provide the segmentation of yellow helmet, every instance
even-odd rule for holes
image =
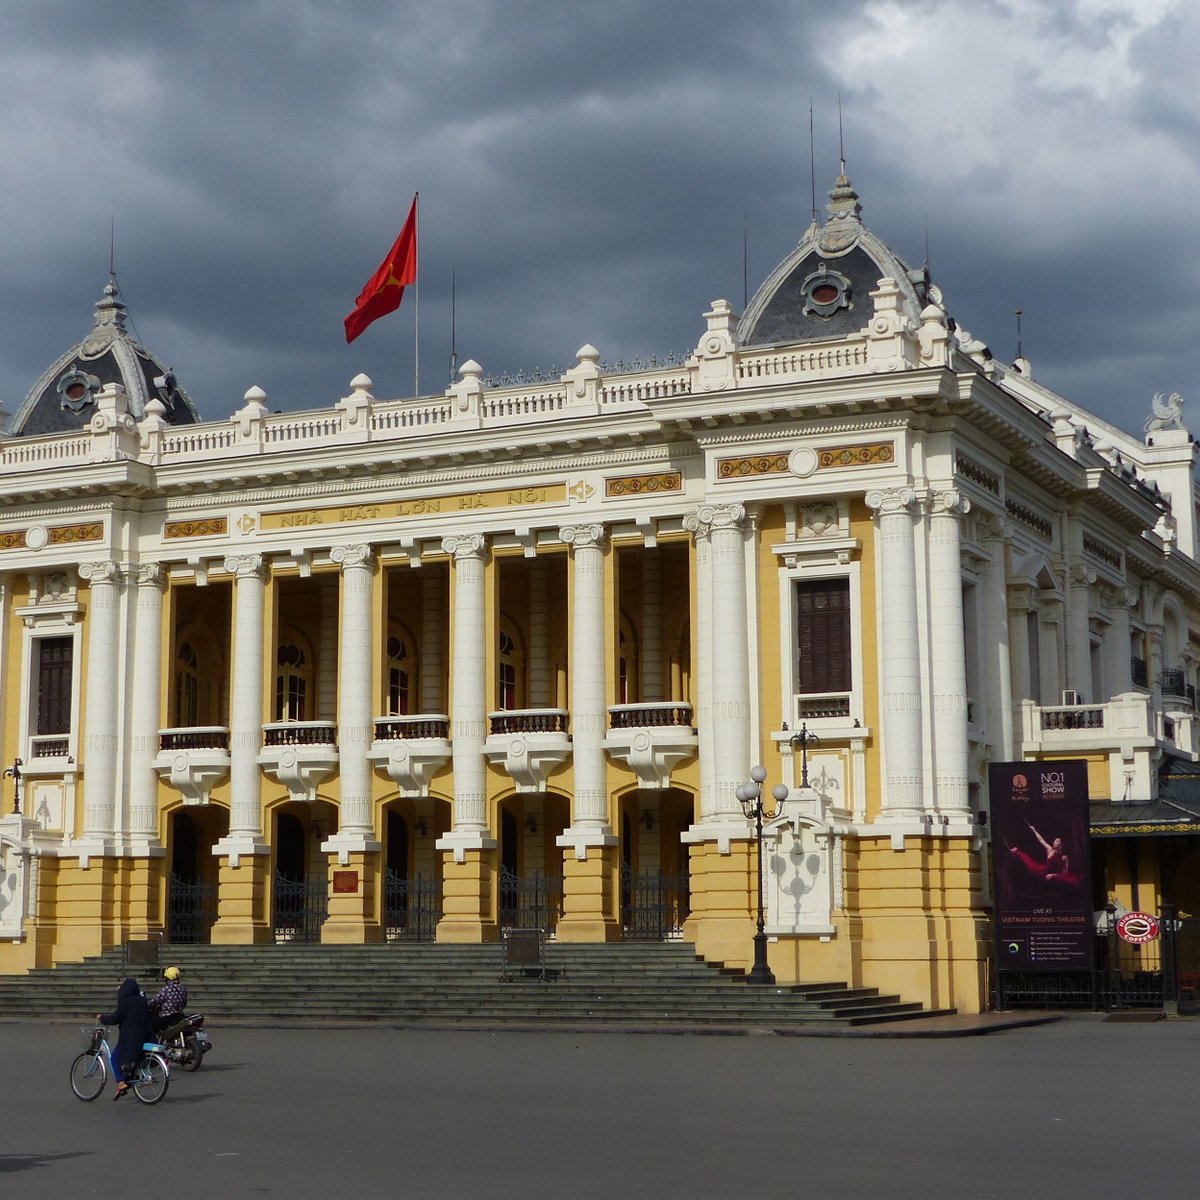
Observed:
[[[167,967],[163,972],[163,977],[167,980],[172,982],[178,979],[182,973],[180,968],[172,965]]]

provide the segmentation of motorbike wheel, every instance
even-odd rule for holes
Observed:
[[[154,1053],[148,1053],[143,1058],[131,1083],[137,1099],[144,1104],[151,1105],[158,1103],[165,1095],[169,1084],[169,1068],[165,1059]]]
[[[182,1069],[189,1072],[193,1072],[199,1069],[202,1063],[204,1052],[193,1039],[189,1039],[186,1043],[181,1062]]]

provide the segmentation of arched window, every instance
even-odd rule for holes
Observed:
[[[387,638],[387,715],[406,715],[410,713],[410,677],[411,657],[407,639],[395,632]]]
[[[275,683],[275,721],[302,721],[307,719],[311,682],[311,660],[305,649],[295,641],[285,641],[279,645],[277,652],[277,671]]]
[[[515,630],[507,621],[501,621],[498,639],[497,674],[498,707],[503,710],[512,710],[524,707],[524,655]]]
[[[190,640],[180,642],[175,665],[175,695],[176,709],[174,725],[178,728],[192,728],[200,725],[200,665],[196,648]]]

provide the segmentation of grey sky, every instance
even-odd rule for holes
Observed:
[[[1191,357],[1200,304],[1200,226],[1197,222],[1200,8],[1187,0],[846,0],[836,5],[784,0],[608,0],[601,6],[546,0],[219,0],[170,3],[106,0],[0,0],[0,215],[3,221],[0,399],[11,412],[50,362],[85,334],[108,269],[110,224],[115,222],[117,275],[140,338],[173,367],[206,418],[227,417],[254,384],[281,410],[331,405],[364,370],[383,399],[413,392],[413,298],[346,347],[341,321],[398,232],[415,190],[421,190],[421,386],[428,393],[447,385],[451,268],[457,272],[458,352],[491,373],[570,364],[587,341],[607,360],[691,349],[709,301],[722,295],[741,311],[743,232],[747,231],[750,294],[810,221],[808,106],[815,104],[818,205],[838,173],[837,94],[842,93],[846,156],[868,225],[913,266],[929,255],[952,316],[1006,360],[1016,352],[1015,308],[1037,379],[1137,432],[1155,391],[1181,391],[1191,427],[1200,428]]]

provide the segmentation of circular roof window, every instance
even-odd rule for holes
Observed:
[[[850,308],[851,285],[849,280],[838,272],[830,270],[823,261],[817,270],[806,277],[800,289],[805,301],[803,309],[804,314],[813,313],[821,317],[829,317],[842,308]]]
[[[94,397],[100,386],[99,380],[95,377],[87,374],[77,368],[73,368],[64,374],[58,381],[57,388],[61,408],[65,411],[78,413],[94,401]]]

